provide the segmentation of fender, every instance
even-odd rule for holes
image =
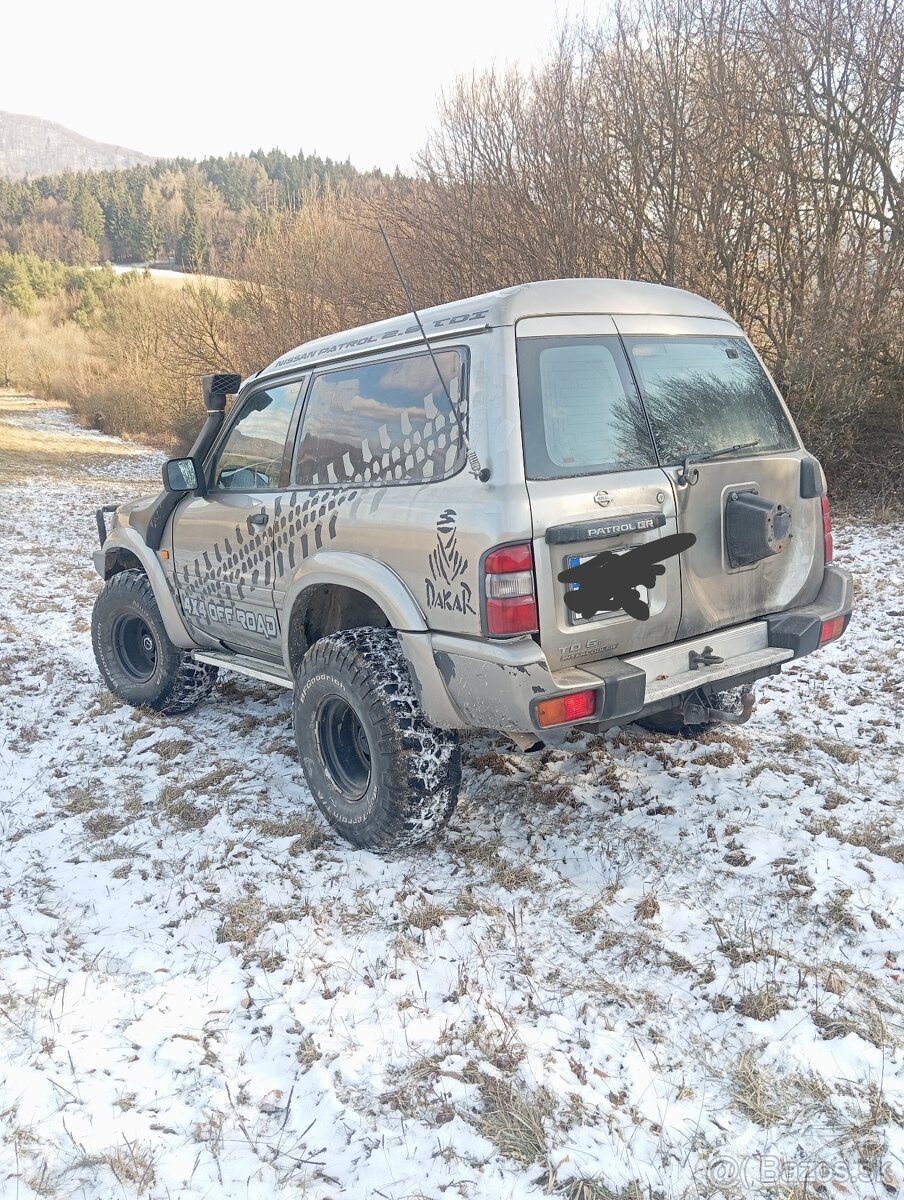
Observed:
[[[347,586],[365,594],[381,607],[393,628],[400,632],[426,633],[428,628],[423,614],[417,602],[401,578],[388,567],[365,555],[342,551],[325,551],[308,558],[302,563],[289,582],[281,609],[282,613],[290,616],[301,593],[309,587],[327,584]],[[283,619],[281,634],[284,662],[289,663],[289,633],[292,619]]]
[[[100,549],[93,553],[95,566],[102,578],[108,578],[106,566],[108,554],[118,549],[126,550],[137,558],[150,581],[167,634],[174,645],[182,649],[198,649],[198,643],[188,631],[178,604],[165,573],[155,552],[148,547],[133,527],[118,523],[112,529]]]
[[[446,728],[459,728],[466,724],[452,701],[433,657],[430,634],[422,610],[402,579],[386,566],[364,555],[341,551],[324,551],[308,559],[299,567],[288,586],[281,611],[290,617],[283,620],[281,629],[283,662],[288,665],[291,660],[289,641],[292,613],[298,599],[307,588],[327,584],[347,586],[365,594],[379,605],[396,631],[410,669],[415,690],[429,720],[435,725]]]

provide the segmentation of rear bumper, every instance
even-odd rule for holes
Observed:
[[[533,714],[540,699],[592,688],[600,692],[597,713],[580,724],[614,725],[673,705],[673,699],[702,687],[734,687],[779,672],[782,663],[817,650],[824,620],[851,616],[853,589],[850,573],[829,565],[816,601],[806,606],[638,654],[551,671],[539,646],[530,637],[504,642],[475,641],[441,634],[427,634],[438,679],[424,665],[423,645],[417,669],[424,707],[435,723],[448,726],[489,728],[506,732],[533,733],[547,742],[563,741],[571,726],[540,729]],[[697,656],[705,656],[706,662],[696,666]]]
[[[823,622],[838,617],[845,617],[844,630],[849,622],[853,605],[853,580],[850,572],[830,564],[825,570],[823,581],[819,592],[812,604],[766,618],[770,645],[791,648],[794,658],[801,657],[818,649]]]

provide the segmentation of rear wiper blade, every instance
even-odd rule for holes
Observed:
[[[748,442],[740,443],[711,452],[687,455],[683,460],[681,468],[676,478],[676,483],[680,486],[696,483],[700,473],[695,471],[692,478],[688,469],[692,463],[701,463],[744,450],[753,448],[761,444],[760,438]]]
[[[761,444],[761,439],[756,439],[744,443],[740,443],[715,451],[690,457],[690,462],[703,462],[743,450],[753,448]]]

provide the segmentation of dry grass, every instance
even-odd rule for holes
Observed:
[[[117,833],[129,823],[125,818],[119,817],[108,811],[94,811],[84,822],[85,829],[92,837],[101,839],[109,837]]]
[[[195,743],[189,738],[163,738],[157,741],[151,748],[156,755],[164,761],[169,762],[190,752],[195,747]]]
[[[645,895],[638,903],[635,908],[634,915],[636,920],[648,921],[653,919],[660,913],[660,906],[655,894],[651,892]]]
[[[487,869],[493,881],[507,891],[532,890],[538,885],[538,877],[535,870],[526,862],[517,860],[507,849],[501,834],[476,844],[469,845],[467,849],[469,859],[475,864]]]
[[[97,798],[92,789],[81,785],[74,785],[65,789],[63,793],[64,800],[63,809],[66,814],[72,816],[88,814],[102,807],[103,801]]]
[[[25,462],[34,465],[45,463],[50,466],[55,466],[65,461],[71,461],[76,457],[82,462],[87,459],[95,458],[106,459],[134,455],[139,452],[122,442],[102,440],[85,435],[58,435],[44,430],[37,441],[33,432],[10,424],[0,418],[0,454],[11,457],[21,464]]]
[[[760,988],[745,994],[735,1006],[738,1012],[745,1017],[760,1021],[767,1021],[772,1019],[780,1013],[790,1007],[790,1001],[780,993],[774,985],[768,984]]]
[[[499,1152],[523,1167],[546,1164],[547,1148],[544,1120],[550,1121],[553,1115],[553,1105],[551,1095],[543,1088],[532,1091],[515,1079],[494,1077],[483,1074],[479,1076],[479,1090],[483,1104],[481,1113],[471,1119],[478,1131],[496,1146]]]
[[[52,409],[59,406],[50,401],[27,395],[23,395],[13,389],[0,389],[0,414],[7,413],[18,415],[29,412]]]
[[[131,1143],[123,1136],[124,1146],[112,1148],[98,1158],[107,1165],[121,1186],[127,1185],[140,1194],[149,1190],[155,1184],[154,1155],[149,1148],[136,1141]]]
[[[850,764],[857,761],[860,757],[860,752],[855,746],[832,739],[820,738],[813,743],[825,753],[837,761],[846,764]]]
[[[639,1183],[629,1184],[625,1189],[613,1190],[600,1179],[593,1177],[589,1178],[577,1178],[569,1180],[557,1191],[565,1200],[665,1200],[661,1193],[652,1191],[647,1187]]]
[[[898,864],[904,862],[904,845],[894,841],[895,822],[891,816],[885,816],[866,822],[853,823],[844,829],[837,818],[813,816],[807,826],[808,832],[814,835],[824,834],[838,841],[890,859]]]
[[[768,1127],[779,1124],[788,1117],[786,1098],[782,1095],[775,1075],[758,1064],[754,1051],[748,1048],[740,1055],[732,1077],[732,1082],[735,1105],[746,1116],[757,1125]]]
[[[488,771],[497,776],[508,777],[517,773],[518,769],[508,757],[494,750],[473,756],[468,761],[468,765],[473,772],[477,773]]]
[[[216,810],[213,806],[204,807],[195,802],[188,794],[189,790],[178,784],[166,784],[161,791],[158,802],[160,811],[180,830],[203,829],[215,814]]]
[[[390,1087],[380,1095],[380,1100],[382,1104],[406,1118],[430,1121],[435,1124],[444,1124],[445,1112],[437,1119],[434,1114],[441,1102],[436,1092],[436,1087],[443,1073],[441,1069],[444,1060],[442,1054],[426,1054],[417,1056],[408,1064],[388,1066],[386,1074]]]
[[[406,918],[409,925],[424,931],[428,929],[439,928],[452,913],[448,907],[430,901],[426,897],[422,897],[416,905],[407,913]]]
[[[270,922],[270,916],[261,898],[255,894],[250,893],[226,905],[221,915],[221,922],[216,934],[216,941],[221,942],[237,942],[246,950],[250,948]]]
[[[312,1034],[308,1032],[301,1038],[294,1055],[303,1068],[302,1074],[308,1072],[323,1056]]]
[[[296,855],[319,847],[327,840],[321,824],[313,817],[303,811],[299,811],[287,817],[278,818],[266,817],[253,817],[238,824],[238,828],[243,829],[251,828],[266,839],[277,839],[290,837],[295,839],[289,849],[290,854]]]

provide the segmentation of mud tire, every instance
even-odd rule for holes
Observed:
[[[170,715],[183,713],[193,708],[211,692],[217,677],[217,668],[194,661],[189,652],[178,648],[169,639],[149,580],[141,570],[131,569],[114,574],[105,584],[95,603],[92,616],[92,645],[99,670],[108,688],[115,696],[136,707],[145,707]]]
[[[321,812],[333,828],[354,847],[383,851],[406,848],[425,842],[442,830],[455,810],[461,779],[461,759],[457,733],[432,727],[421,709],[401,647],[394,632],[362,626],[319,639],[306,653],[296,675],[293,708],[296,743],[307,783]]]

